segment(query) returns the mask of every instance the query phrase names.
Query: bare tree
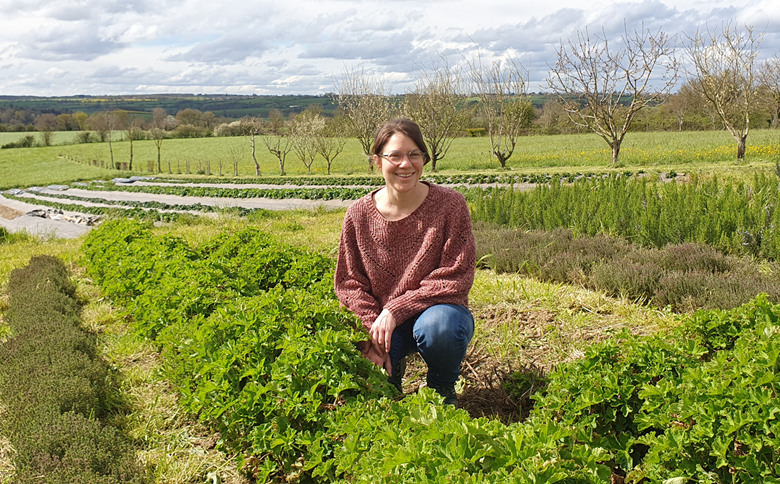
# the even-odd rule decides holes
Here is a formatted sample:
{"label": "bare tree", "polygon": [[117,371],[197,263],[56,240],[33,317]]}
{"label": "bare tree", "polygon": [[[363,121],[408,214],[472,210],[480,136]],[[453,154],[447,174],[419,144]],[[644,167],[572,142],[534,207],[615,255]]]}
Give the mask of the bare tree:
{"label": "bare tree", "polygon": [[279,164],[281,176],[285,176],[285,163],[286,157],[293,148],[290,137],[282,134],[277,135],[275,134],[267,133],[262,136],[262,139],[269,152],[277,158]]}
{"label": "bare tree", "polygon": [[318,153],[318,139],[320,138],[325,127],[325,120],[319,113],[318,109],[308,109],[296,117],[292,124],[290,132],[290,139],[293,151],[307,168],[307,174],[311,174],[311,167]]}
{"label": "bare tree", "polygon": [[759,72],[759,79],[767,94],[772,107],[772,127],[777,127],[780,122],[780,55],[777,54],[762,63]]}
{"label": "bare tree", "polygon": [[321,132],[317,139],[317,151],[325,160],[327,168],[327,174],[330,175],[332,164],[335,159],[344,149],[347,139],[343,136],[345,119],[339,115],[329,120],[326,120],[325,127]]}
{"label": "bare tree", "polygon": [[480,56],[470,62],[470,75],[474,90],[479,98],[491,145],[491,152],[498,160],[502,168],[506,168],[506,164],[514,152],[518,138],[523,128],[530,126],[535,115],[532,105],[526,95],[528,72],[517,59],[510,58],[484,65]]}
{"label": "bare tree", "polygon": [[251,147],[251,155],[255,165],[255,175],[260,177],[261,173],[259,163],[256,157],[257,139],[263,132],[263,122],[259,118],[246,116],[241,121],[242,130],[248,141]]}
{"label": "bare tree", "polygon": [[136,117],[133,121],[128,124],[125,129],[125,135],[129,141],[129,170],[133,171],[133,142],[136,140],[141,140],[146,138],[146,134],[143,129],[144,121],[141,117]]}
{"label": "bare tree", "polygon": [[153,127],[161,129],[166,129],[167,119],[168,115],[164,108],[157,107],[152,110],[152,114],[153,118],[152,123]]}
{"label": "bare tree", "polygon": [[359,142],[367,159],[369,171],[373,170],[373,160],[370,153],[376,131],[380,126],[391,118],[391,109],[388,97],[390,90],[388,85],[378,78],[365,75],[363,70],[352,69],[343,71],[340,83],[336,86],[337,92],[335,99],[342,113],[347,120],[351,133]]}
{"label": "bare tree", "polygon": [[405,96],[402,108],[404,114],[414,121],[420,126],[423,138],[429,150],[431,158],[431,170],[436,171],[437,161],[444,158],[454,139],[464,129],[469,118],[466,110],[462,109],[466,96],[466,85],[464,73],[458,67],[450,67],[446,59],[442,56],[443,66],[436,68],[421,68],[415,83],[414,90]]}
{"label": "bare tree", "polygon": [[[679,63],[675,56],[676,39],[659,30],[654,34],[643,27],[630,33],[626,28],[618,49],[611,49],[605,33],[591,37],[588,31],[578,32],[576,42],[568,41],[557,50],[557,62],[550,70],[548,85],[559,97],[570,120],[575,124],[591,131],[602,137],[611,148],[613,165],[618,163],[621,144],[636,113],[649,104],[661,102],[678,81]],[[651,76],[656,74],[656,85],[651,86]],[[658,77],[658,69],[663,70]]]}
{"label": "bare tree", "polygon": [[741,31],[735,23],[727,22],[711,31],[706,27],[697,30],[686,49],[687,54],[692,65],[688,77],[695,77],[697,81],[690,83],[715,111],[726,129],[737,142],[737,159],[743,159],[746,151],[746,140],[750,130],[750,112],[755,106],[758,100],[757,91],[758,84],[755,64],[763,34],[754,34],[753,26],[746,26]]}
{"label": "bare tree", "polygon": [[155,145],[156,145],[158,154],[157,159],[157,172],[160,173],[162,172],[161,165],[161,147],[166,134],[164,129],[157,127],[155,127],[148,131],[150,136],[154,141]]}
{"label": "bare tree", "polygon": [[238,167],[241,160],[242,160],[245,153],[244,146],[243,144],[231,144],[228,149],[229,154],[232,162],[233,172],[234,177],[239,175]]}
{"label": "bare tree", "polygon": [[53,133],[57,128],[57,116],[50,113],[43,113],[35,121],[35,125],[40,134],[41,140],[41,144],[44,146],[50,146],[52,142]]}

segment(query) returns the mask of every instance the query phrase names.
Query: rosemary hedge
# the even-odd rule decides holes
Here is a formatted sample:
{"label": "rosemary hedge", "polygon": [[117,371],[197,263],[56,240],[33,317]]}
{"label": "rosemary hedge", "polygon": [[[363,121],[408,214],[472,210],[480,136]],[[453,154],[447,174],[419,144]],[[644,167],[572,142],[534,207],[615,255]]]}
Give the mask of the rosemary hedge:
{"label": "rosemary hedge", "polygon": [[559,178],[526,192],[510,188],[466,189],[467,198],[472,202],[472,218],[476,221],[486,221],[528,230],[571,229],[575,234],[592,236],[603,234],[624,238],[644,246],[661,248],[669,244],[692,242],[710,245],[728,254],[748,255],[769,260],[780,260],[780,185],[776,176],[762,173],[755,175],[750,183],[723,183],[716,177],[705,182],[694,176],[690,182],[663,183],[649,179],[615,175],[602,179],[585,179],[566,184]]}

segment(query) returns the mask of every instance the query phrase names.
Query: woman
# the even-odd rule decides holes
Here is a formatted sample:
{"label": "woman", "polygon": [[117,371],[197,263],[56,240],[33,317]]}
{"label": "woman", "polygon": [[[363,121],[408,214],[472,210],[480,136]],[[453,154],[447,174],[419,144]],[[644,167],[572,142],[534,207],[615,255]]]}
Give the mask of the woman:
{"label": "woman", "polygon": [[371,344],[363,347],[363,355],[387,370],[392,383],[400,390],[405,366],[405,356],[418,351],[428,366],[427,384],[445,398],[445,403],[457,404],[457,397],[454,388],[466,350],[474,331],[474,319],[467,308],[469,291],[473,283],[475,266],[475,247],[468,207],[463,196],[451,189],[420,181],[423,168],[430,158],[419,127],[409,119],[389,121],[378,130],[372,150],[373,160],[385,179],[385,186],[365,196],[351,205],[347,211],[342,229],[335,280],[335,291],[340,302],[359,317],[371,336]]}

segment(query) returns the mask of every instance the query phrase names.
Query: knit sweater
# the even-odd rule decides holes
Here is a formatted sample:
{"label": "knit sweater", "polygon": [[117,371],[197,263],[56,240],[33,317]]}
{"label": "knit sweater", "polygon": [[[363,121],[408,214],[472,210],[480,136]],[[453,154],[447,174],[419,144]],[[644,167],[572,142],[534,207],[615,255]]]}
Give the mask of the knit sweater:
{"label": "knit sweater", "polygon": [[361,319],[368,330],[383,309],[388,309],[398,325],[436,304],[449,304],[468,305],[468,294],[474,281],[475,261],[475,245],[468,206],[461,194],[451,189],[430,184],[429,193],[421,205],[410,215],[397,221],[388,221],[380,214],[373,200],[375,191],[361,198],[348,208],[342,228],[335,279],[335,292],[340,302]]}

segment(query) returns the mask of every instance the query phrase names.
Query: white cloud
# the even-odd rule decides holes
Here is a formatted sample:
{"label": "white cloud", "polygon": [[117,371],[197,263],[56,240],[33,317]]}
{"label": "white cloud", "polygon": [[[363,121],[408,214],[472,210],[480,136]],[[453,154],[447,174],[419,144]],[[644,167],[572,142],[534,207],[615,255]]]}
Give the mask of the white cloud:
{"label": "white cloud", "polygon": [[332,90],[332,77],[340,75],[345,66],[359,66],[388,80],[396,91],[404,91],[421,64],[435,63],[443,52],[452,64],[460,64],[478,48],[488,61],[510,51],[517,52],[537,83],[546,77],[547,64],[554,61],[556,46],[585,28],[617,39],[626,27],[660,29],[673,34],[692,34],[698,26],[737,19],[765,32],[762,59],[780,52],[780,13],[775,0],[750,0],[736,4],[731,0],[601,0],[586,4],[580,0],[552,0],[548,2],[519,2],[515,0],[484,0],[477,5],[473,0],[288,0],[284,2],[259,1],[163,0],[0,0],[0,78],[6,94],[64,95],[78,93],[166,92],[319,93]]}

